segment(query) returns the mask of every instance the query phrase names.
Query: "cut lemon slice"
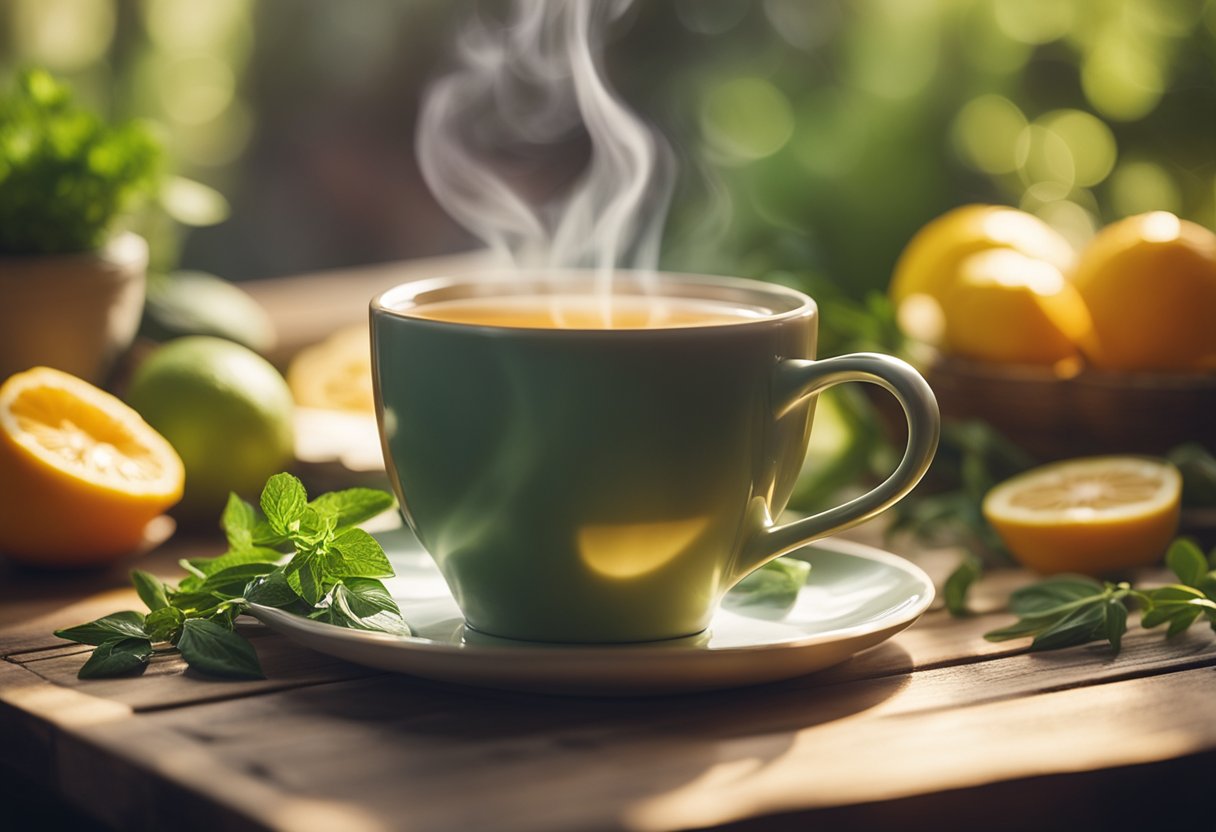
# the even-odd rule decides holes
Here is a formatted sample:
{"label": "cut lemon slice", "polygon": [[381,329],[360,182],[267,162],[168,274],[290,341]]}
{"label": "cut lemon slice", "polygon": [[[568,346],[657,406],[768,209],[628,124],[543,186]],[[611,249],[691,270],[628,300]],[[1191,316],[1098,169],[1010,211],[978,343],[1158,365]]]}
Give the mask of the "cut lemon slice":
{"label": "cut lemon slice", "polygon": [[1182,480],[1177,468],[1162,460],[1129,456],[1111,456],[1070,460],[1042,466],[1014,477],[990,490],[983,502],[983,514],[1012,553],[1025,566],[1043,574],[1070,572],[1097,575],[1156,562],[1163,554],[1178,526]]}
{"label": "cut lemon slice", "polygon": [[173,448],[134,411],[113,396],[69,374],[41,366],[9,377],[0,388],[0,551],[18,560],[45,565],[79,565],[103,562],[137,547],[149,522],[180,499],[184,478],[182,463]]}

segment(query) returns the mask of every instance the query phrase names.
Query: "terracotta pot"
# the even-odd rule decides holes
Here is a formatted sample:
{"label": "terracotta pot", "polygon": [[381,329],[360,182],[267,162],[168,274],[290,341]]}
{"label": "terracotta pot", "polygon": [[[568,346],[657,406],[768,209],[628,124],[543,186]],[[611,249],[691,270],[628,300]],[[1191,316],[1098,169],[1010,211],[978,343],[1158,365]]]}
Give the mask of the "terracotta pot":
{"label": "terracotta pot", "polygon": [[100,385],[116,359],[131,343],[139,325],[144,299],[148,253],[146,241],[133,233],[124,233],[117,236],[98,251],[64,255],[36,255],[0,257],[0,379],[37,365],[55,367]]}

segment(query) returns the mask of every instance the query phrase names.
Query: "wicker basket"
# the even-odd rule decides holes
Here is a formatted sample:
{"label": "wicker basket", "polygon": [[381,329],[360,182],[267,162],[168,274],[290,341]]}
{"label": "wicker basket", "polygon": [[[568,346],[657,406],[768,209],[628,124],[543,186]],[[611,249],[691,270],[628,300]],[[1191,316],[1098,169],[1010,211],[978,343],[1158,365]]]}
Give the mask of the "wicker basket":
{"label": "wicker basket", "polygon": [[1184,442],[1197,441],[1216,453],[1216,373],[1169,374],[1123,373],[1086,369],[1073,376],[1061,378],[1049,368],[1004,366],[955,358],[939,358],[925,374],[937,394],[944,421],[978,419],[987,422],[1034,457],[1043,461],[1103,453],[1161,454]]}

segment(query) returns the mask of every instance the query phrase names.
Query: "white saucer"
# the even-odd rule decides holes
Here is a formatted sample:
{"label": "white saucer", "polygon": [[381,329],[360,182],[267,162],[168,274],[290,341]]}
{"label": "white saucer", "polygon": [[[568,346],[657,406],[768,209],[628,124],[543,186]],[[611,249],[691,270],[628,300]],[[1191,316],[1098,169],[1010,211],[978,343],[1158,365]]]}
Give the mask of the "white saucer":
{"label": "white saucer", "polygon": [[563,694],[628,696],[714,690],[788,679],[833,666],[905,629],[924,612],[935,596],[932,582],[920,568],[895,555],[851,541],[828,539],[801,548],[793,556],[811,563],[809,576],[795,603],[786,610],[725,604],[704,634],[671,641],[618,645],[577,645],[547,644],[500,639],[467,629],[442,577],[413,536],[404,530],[378,534],[398,576],[386,582],[415,635],[407,637],[349,629],[306,619],[274,608],[253,605],[252,615],[301,645],[351,662],[440,681],[504,689]]}

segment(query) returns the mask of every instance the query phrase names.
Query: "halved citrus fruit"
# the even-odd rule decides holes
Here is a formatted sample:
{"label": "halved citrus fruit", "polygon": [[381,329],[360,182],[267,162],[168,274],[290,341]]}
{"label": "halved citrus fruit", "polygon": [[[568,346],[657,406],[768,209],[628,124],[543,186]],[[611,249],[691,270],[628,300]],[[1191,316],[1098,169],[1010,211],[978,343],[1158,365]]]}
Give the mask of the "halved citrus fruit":
{"label": "halved citrus fruit", "polygon": [[67,373],[43,366],[10,376],[0,389],[0,551],[16,560],[39,565],[60,566],[99,564],[134,550],[142,542],[145,526],[181,497],[184,478],[182,463],[173,448],[130,408],[111,395]]}
{"label": "halved citrus fruit", "polygon": [[1069,460],[1045,465],[1014,477],[990,490],[983,502],[983,514],[1020,564],[1043,574],[1069,572],[1096,575],[1154,563],[1163,555],[1178,526],[1182,480],[1177,468],[1165,461],[1147,457],[1108,456]]}

